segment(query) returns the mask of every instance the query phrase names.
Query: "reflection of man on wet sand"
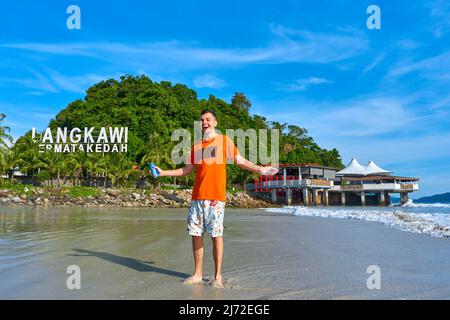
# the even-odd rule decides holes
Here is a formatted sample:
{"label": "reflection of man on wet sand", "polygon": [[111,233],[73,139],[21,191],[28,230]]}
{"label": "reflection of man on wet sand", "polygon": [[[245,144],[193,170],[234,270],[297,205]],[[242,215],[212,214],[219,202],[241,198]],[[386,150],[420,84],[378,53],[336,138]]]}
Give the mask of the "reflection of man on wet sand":
{"label": "reflection of man on wet sand", "polygon": [[190,174],[195,168],[196,172],[192,198],[187,221],[187,229],[192,238],[195,268],[193,275],[184,280],[185,284],[198,284],[202,282],[203,276],[202,270],[203,254],[203,235],[206,231],[211,235],[213,243],[213,255],[215,263],[215,277],[211,284],[219,289],[223,287],[221,271],[224,247],[223,240],[223,224],[226,196],[226,159],[231,160],[244,169],[264,175],[272,175],[277,173],[277,169],[270,167],[263,167],[256,165],[242,157],[229,137],[216,133],[217,118],[214,112],[210,110],[206,110],[201,113],[200,119],[204,138],[192,147],[189,159],[185,167],[174,170],[163,170],[156,166],[160,176],[182,176]]}

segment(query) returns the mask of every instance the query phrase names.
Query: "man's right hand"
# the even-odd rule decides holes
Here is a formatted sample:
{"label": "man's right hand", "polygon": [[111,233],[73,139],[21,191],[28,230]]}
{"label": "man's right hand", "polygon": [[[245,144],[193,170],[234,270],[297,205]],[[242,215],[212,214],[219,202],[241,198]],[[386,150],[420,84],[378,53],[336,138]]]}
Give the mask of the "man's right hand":
{"label": "man's right hand", "polygon": [[[158,175],[159,177],[164,176],[164,171],[160,168],[156,166],[154,166],[156,171],[158,172]],[[153,176],[151,173],[151,171],[149,170],[151,175]]]}

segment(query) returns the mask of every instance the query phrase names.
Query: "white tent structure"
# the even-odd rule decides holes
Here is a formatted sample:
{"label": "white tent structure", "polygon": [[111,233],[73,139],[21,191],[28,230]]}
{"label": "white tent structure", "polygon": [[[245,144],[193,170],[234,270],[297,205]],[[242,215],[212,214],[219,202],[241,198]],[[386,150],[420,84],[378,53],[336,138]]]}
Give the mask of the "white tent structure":
{"label": "white tent structure", "polygon": [[392,172],[386,170],[381,168],[372,161],[369,161],[369,162],[366,168],[366,172],[365,175],[388,175],[392,173]]}
{"label": "white tent structure", "polygon": [[341,175],[342,176],[364,176],[366,171],[364,166],[363,166],[354,158],[353,157],[351,161],[347,166],[347,167],[341,170],[336,173],[337,176]]}
{"label": "white tent structure", "polygon": [[388,175],[392,173],[392,172],[386,170],[381,168],[372,161],[369,161],[368,165],[366,166],[361,165],[355,158],[352,158],[351,162],[345,168],[341,170],[336,173],[336,176],[356,176],[379,175]]}

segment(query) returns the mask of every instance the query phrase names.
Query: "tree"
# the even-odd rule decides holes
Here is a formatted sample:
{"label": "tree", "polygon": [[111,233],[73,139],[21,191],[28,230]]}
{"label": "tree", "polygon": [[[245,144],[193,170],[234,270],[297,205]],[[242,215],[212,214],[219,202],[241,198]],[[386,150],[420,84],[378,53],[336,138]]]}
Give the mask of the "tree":
{"label": "tree", "polygon": [[251,103],[247,98],[244,93],[240,92],[236,92],[233,97],[231,101],[231,106],[239,110],[243,110],[248,111],[251,107]]}
{"label": "tree", "polygon": [[58,187],[60,184],[60,173],[62,165],[62,156],[61,154],[49,151],[47,151],[43,154],[42,159],[42,165],[48,173],[51,178],[50,179],[50,186],[53,187],[53,181],[56,176]]}
{"label": "tree", "polygon": [[7,148],[0,148],[0,176],[4,176],[8,175],[9,166],[8,161],[8,155],[11,150]]}
{"label": "tree", "polygon": [[[307,129],[285,123],[271,122],[260,115],[250,115],[251,101],[241,92],[236,92],[230,103],[212,95],[205,99],[199,99],[196,92],[185,85],[168,82],[154,82],[145,75],[139,76],[123,75],[119,80],[109,79],[100,82],[87,89],[86,97],[70,103],[51,120],[49,126],[54,130],[58,127],[76,128],[95,127],[128,126],[128,152],[121,154],[87,154],[78,152],[73,154],[63,154],[53,157],[45,153],[39,153],[38,145],[32,141],[30,131],[20,138],[10,149],[6,149],[8,142],[13,140],[8,133],[10,129],[1,125],[5,115],[0,114],[0,169],[3,173],[20,165],[20,169],[33,177],[43,170],[55,177],[60,185],[59,178],[72,179],[74,184],[79,184],[83,178],[94,179],[103,179],[102,184],[106,186],[108,179],[115,184],[127,184],[129,178],[133,179],[136,171],[129,172],[134,164],[139,164],[141,169],[148,173],[148,163],[153,162],[164,168],[174,168],[175,164],[171,160],[171,135],[174,130],[181,128],[188,129],[192,137],[194,121],[198,121],[200,112],[205,109],[210,109],[216,112],[219,122],[218,128],[223,132],[227,129],[280,129],[280,162],[315,162],[336,167],[343,166],[339,153],[336,149],[329,150],[323,149],[308,134]],[[227,175],[229,182],[236,183],[251,179],[254,175],[236,166],[230,166]],[[192,175],[185,178],[187,183],[192,184]],[[153,182],[170,181],[167,177]],[[248,155],[248,145],[245,150],[239,150]],[[271,141],[268,137],[269,149]]]}
{"label": "tree", "polygon": [[17,163],[23,173],[31,176],[33,182],[34,184],[34,176],[39,173],[41,168],[46,166],[42,160],[43,156],[39,153],[39,149],[37,144],[33,141],[30,130],[24,136],[20,137],[12,148],[14,152],[16,152],[18,156]]}
{"label": "tree", "polygon": [[2,113],[0,113],[0,148],[4,147],[8,147],[8,146],[7,142],[12,143],[13,141],[13,140],[12,136],[8,134],[10,132],[10,128],[6,126],[2,126],[1,124],[4,120],[6,117],[6,115]]}
{"label": "tree", "polygon": [[13,179],[14,181],[14,169],[16,168],[20,161],[20,156],[17,150],[18,149],[12,148],[14,149],[6,149],[5,164],[6,171],[12,183]]}
{"label": "tree", "polygon": [[148,136],[148,141],[142,150],[144,153],[140,162],[141,166],[144,171],[148,171],[148,164],[152,162],[158,164],[158,166],[174,168],[175,166],[171,158],[171,154],[170,153],[171,149],[170,144],[164,141],[162,137],[158,133],[154,132]]}

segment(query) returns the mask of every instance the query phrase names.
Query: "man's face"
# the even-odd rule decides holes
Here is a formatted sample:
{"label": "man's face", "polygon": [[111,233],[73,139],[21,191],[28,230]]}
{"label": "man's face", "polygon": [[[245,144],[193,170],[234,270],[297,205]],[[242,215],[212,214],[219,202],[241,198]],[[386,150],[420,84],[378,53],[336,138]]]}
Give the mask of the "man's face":
{"label": "man's face", "polygon": [[203,133],[208,134],[212,133],[215,129],[217,125],[217,122],[213,114],[209,113],[206,113],[202,115],[200,119],[202,125],[202,129]]}

